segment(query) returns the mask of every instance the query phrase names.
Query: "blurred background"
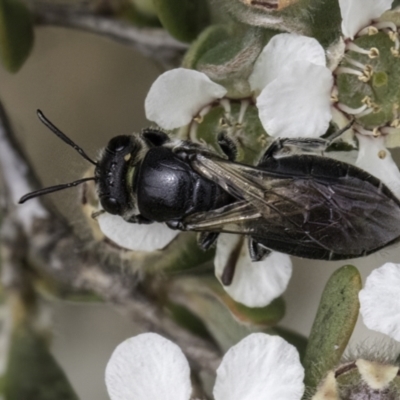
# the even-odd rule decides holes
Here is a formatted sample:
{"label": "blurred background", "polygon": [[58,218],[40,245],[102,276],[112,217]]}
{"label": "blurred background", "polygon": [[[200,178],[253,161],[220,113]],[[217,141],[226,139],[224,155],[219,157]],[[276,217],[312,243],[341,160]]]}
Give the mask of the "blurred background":
{"label": "blurred background", "polygon": [[[139,52],[91,34],[58,28],[36,28],[35,46],[32,54],[17,75],[10,74],[0,67],[0,97],[11,119],[14,129],[35,166],[44,186],[67,182],[80,178],[89,165],[70,148],[58,139],[40,123],[35,111],[40,108],[51,121],[93,156],[115,135],[131,133],[147,126],[143,105],[146,94],[152,83],[161,71],[151,60],[147,60]],[[137,333],[135,325],[122,317],[112,307],[105,305],[84,305],[56,302],[53,309],[55,332],[52,350],[81,399],[108,400],[104,382],[104,370],[109,357],[118,343]],[[308,336],[324,285],[335,269],[344,262],[326,262],[294,259],[294,272],[288,290],[284,296],[287,304],[287,312],[282,325]],[[50,195],[55,205],[66,215],[72,225],[79,227],[83,223],[76,190],[72,189]],[[356,265],[362,273],[364,281],[370,271],[388,261],[400,263],[400,249],[390,248],[375,255],[350,263]],[[371,346],[377,340],[387,340],[367,330],[360,320],[349,346],[354,349],[359,345]]]}

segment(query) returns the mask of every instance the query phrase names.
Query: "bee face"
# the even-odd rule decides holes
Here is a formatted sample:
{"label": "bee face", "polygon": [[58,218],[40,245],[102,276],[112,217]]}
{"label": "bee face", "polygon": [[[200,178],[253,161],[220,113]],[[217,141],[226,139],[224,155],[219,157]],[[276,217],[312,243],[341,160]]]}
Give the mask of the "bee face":
{"label": "bee face", "polygon": [[130,207],[130,194],[128,190],[127,175],[128,170],[133,163],[137,163],[137,159],[143,146],[141,142],[134,136],[121,135],[115,137],[110,140],[101,157],[96,166],[95,175],[100,202],[104,210],[109,213],[115,215],[123,215]]}

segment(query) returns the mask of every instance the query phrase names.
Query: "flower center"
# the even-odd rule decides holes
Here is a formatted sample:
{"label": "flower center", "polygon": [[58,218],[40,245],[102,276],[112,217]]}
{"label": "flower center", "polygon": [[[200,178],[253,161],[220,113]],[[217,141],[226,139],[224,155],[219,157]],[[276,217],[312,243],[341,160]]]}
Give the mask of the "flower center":
{"label": "flower center", "polygon": [[360,31],[354,40],[346,42],[346,48],[343,60],[333,73],[335,78],[335,87],[332,97],[332,101],[335,107],[350,118],[355,118],[356,122],[354,128],[358,133],[373,136],[378,136],[391,133],[399,127],[400,81],[400,45],[398,28],[393,22],[381,22],[372,25]]}

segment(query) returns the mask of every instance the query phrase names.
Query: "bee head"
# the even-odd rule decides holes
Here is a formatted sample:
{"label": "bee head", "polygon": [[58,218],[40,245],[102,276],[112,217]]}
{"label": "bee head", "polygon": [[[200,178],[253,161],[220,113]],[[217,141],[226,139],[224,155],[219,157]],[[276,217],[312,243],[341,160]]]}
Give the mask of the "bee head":
{"label": "bee head", "polygon": [[121,135],[112,138],[109,142],[96,166],[95,172],[95,176],[97,184],[97,189],[101,205],[106,212],[116,215],[123,215],[131,206],[131,196],[129,188],[131,186],[128,177],[130,171],[134,170],[135,166],[140,160],[140,156],[143,145],[142,141],[137,137],[133,135]]}

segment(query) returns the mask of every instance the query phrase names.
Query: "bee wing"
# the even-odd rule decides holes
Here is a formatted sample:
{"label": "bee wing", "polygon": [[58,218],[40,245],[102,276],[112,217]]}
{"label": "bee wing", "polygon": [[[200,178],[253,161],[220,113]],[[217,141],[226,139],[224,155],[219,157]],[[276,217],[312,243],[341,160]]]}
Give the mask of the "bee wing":
{"label": "bee wing", "polygon": [[[384,185],[373,179],[368,179],[368,175],[358,177],[359,169],[345,165],[355,173],[338,179],[326,178],[315,178],[304,175],[285,177],[264,169],[230,162],[211,155],[198,154],[192,162],[193,167],[204,176],[216,182],[229,193],[238,198],[238,202],[210,213],[201,213],[202,220],[195,215],[188,219],[189,229],[196,230],[197,225],[204,226],[208,225],[208,229],[217,231],[248,234],[270,249],[307,258],[328,259],[340,259],[360,257],[375,251],[397,240],[400,235],[400,210],[399,203]],[[327,163],[335,162],[328,159]]]}

